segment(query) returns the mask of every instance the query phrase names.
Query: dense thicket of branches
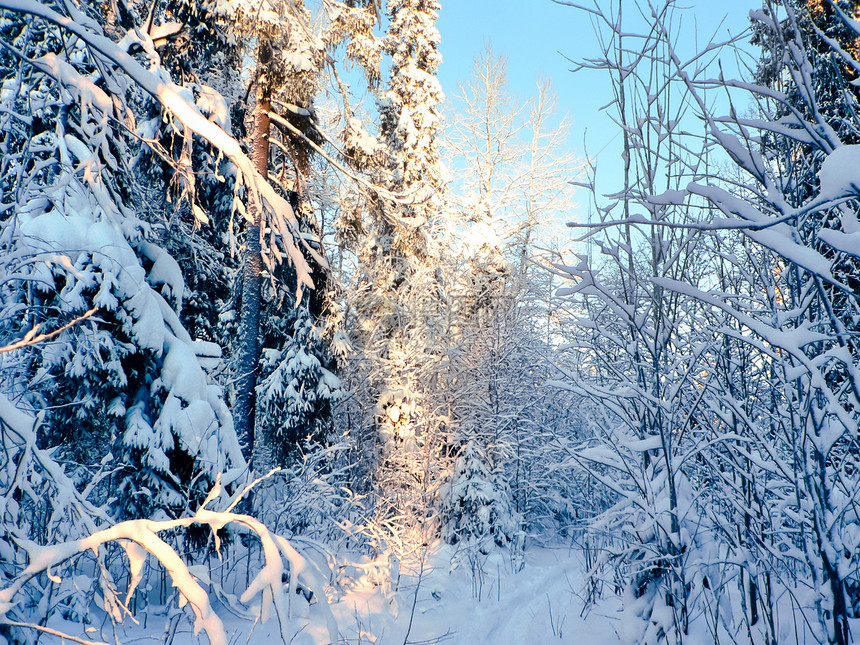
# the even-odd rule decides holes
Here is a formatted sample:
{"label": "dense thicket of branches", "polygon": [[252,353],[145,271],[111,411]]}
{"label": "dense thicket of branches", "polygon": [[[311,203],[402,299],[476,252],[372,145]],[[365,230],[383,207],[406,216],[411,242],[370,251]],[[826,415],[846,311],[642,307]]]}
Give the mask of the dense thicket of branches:
{"label": "dense thicket of branches", "polygon": [[[856,93],[851,85],[858,68],[853,4],[835,2],[770,2],[752,14],[754,42],[763,49],[751,77],[731,81],[716,75],[700,51],[686,57],[676,37],[680,15],[671,4],[642,3],[638,17],[624,14],[621,6],[585,8],[598,21],[604,55],[583,64],[612,73],[617,119],[623,134],[624,184],[608,203],[596,198],[589,246],[595,250],[566,271],[576,283],[569,291],[581,315],[580,367],[565,384],[593,403],[594,437],[573,456],[613,491],[617,500],[592,527],[613,536],[608,562],[622,565],[631,640],[638,642],[681,641],[701,628],[690,621],[704,614],[713,637],[771,643],[785,640],[784,607],[808,620],[812,637],[821,642],[850,643],[852,619],[857,616],[857,517],[853,510],[860,492],[856,466],[858,417],[857,264]],[[691,111],[706,128],[697,135],[684,111]],[[716,112],[713,90],[722,91],[729,103]]]}

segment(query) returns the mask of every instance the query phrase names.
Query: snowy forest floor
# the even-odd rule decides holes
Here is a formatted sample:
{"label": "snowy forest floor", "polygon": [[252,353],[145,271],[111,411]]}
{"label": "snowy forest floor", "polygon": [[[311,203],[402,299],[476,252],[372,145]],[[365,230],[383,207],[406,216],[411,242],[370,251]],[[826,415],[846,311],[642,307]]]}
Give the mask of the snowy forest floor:
{"label": "snowy forest floor", "polygon": [[519,572],[512,572],[512,564],[505,551],[482,557],[474,576],[468,561],[452,572],[450,565],[451,553],[447,548],[437,552],[430,560],[416,593],[416,577],[410,576],[390,598],[374,590],[357,590],[345,597],[335,608],[341,628],[349,642],[358,642],[356,627],[348,625],[349,615],[367,631],[373,633],[378,644],[404,644],[414,601],[414,618],[408,637],[409,643],[491,643],[504,644],[578,642],[584,633],[592,643],[617,642],[612,612],[618,609],[616,602],[581,618],[585,585],[580,552],[559,547],[529,549],[525,555],[525,566]]}
{"label": "snowy forest floor", "polygon": [[[486,644],[503,645],[567,643],[586,645],[638,641],[630,631],[631,615],[622,613],[622,599],[604,584],[602,598],[584,611],[587,585],[583,552],[578,546],[532,546],[525,551],[522,569],[505,549],[469,562],[448,545],[427,550],[423,572],[420,576],[401,573],[396,580],[379,581],[380,568],[360,563],[343,568],[345,583],[328,596],[340,633],[340,643],[377,645]],[[191,611],[178,612],[174,601],[170,611],[149,607],[147,618],[113,627],[107,616],[88,615],[89,626],[53,618],[49,626],[81,639],[121,643],[209,644],[204,632],[194,636]],[[239,618],[237,608],[215,601],[212,608],[224,619],[230,645],[273,645],[285,641],[293,645],[304,645],[324,636],[323,620],[316,602],[306,603],[299,595],[292,603],[293,616],[283,635],[276,617],[261,624]],[[782,592],[778,622],[779,642],[810,644],[818,641],[803,627],[804,617],[814,619],[812,606],[799,613],[792,609],[788,600],[792,592]],[[742,626],[729,635],[723,628],[716,642],[707,616],[696,616],[684,641],[690,645],[749,642],[747,632]],[[860,634],[860,621],[853,621],[854,634]],[[42,642],[61,642],[43,635]],[[450,562],[460,560],[460,566],[452,567]],[[360,574],[365,565],[368,574]]]}
{"label": "snowy forest floor", "polygon": [[[452,570],[451,561],[458,556],[449,546],[428,551],[422,576],[401,574],[398,581],[377,582],[372,575],[356,576],[330,600],[343,642],[382,645],[448,643],[452,644],[597,643],[618,642],[617,626],[621,602],[612,595],[598,607],[581,617],[585,587],[584,568],[580,550],[562,546],[534,547],[527,550],[521,571],[505,549],[480,558],[473,569],[468,559]],[[90,625],[87,630],[78,622],[51,620],[51,627],[81,638],[125,643],[209,643],[204,633],[194,636],[191,612],[186,609],[180,621],[175,611],[159,613],[151,607],[148,619],[137,624],[127,620],[115,629],[106,616],[89,616]],[[236,616],[223,603],[215,602],[212,607],[222,617],[231,645],[274,645],[282,641],[278,621],[275,617],[262,624],[253,624]],[[294,622],[288,627],[291,645],[314,642],[312,623],[322,623],[309,616],[309,606],[300,598],[292,603]]]}

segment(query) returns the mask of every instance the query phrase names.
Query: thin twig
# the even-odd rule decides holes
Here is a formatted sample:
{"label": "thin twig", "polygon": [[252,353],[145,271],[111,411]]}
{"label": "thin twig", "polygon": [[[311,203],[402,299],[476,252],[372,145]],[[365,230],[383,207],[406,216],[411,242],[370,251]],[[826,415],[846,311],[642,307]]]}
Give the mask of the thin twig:
{"label": "thin twig", "polygon": [[7,620],[4,619],[0,624],[8,625],[32,629],[46,633],[60,638],[69,640],[86,645],[108,645],[108,643],[101,641],[97,641],[85,640],[81,638],[69,635],[54,629],[36,624],[26,623]]}
{"label": "thin twig", "polygon": [[76,324],[92,316],[99,310],[97,306],[89,310],[85,313],[59,328],[51,332],[37,335],[40,324],[36,325],[27,333],[23,339],[2,347],[0,347],[0,354],[16,350],[39,343],[56,336],[72,327]]}
{"label": "thin twig", "polygon": [[420,566],[417,581],[410,613],[409,621],[404,639],[404,645],[409,644],[409,637],[412,628],[417,601],[423,577],[428,549],[424,548],[420,560]]}

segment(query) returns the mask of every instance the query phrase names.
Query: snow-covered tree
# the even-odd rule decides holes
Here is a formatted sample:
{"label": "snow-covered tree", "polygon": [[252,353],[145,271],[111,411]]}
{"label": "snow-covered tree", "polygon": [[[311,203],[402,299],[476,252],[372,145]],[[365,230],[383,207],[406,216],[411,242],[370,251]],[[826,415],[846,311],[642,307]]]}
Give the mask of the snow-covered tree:
{"label": "snow-covered tree", "polygon": [[[257,213],[259,257],[271,278],[262,289],[269,310],[286,310],[278,320],[268,319],[262,342],[269,345],[264,401],[273,439],[295,441],[327,432],[326,407],[338,388],[314,325],[322,300],[306,297],[302,309],[294,308],[298,289],[324,285],[303,254],[324,265],[310,215],[296,216],[308,193],[306,143],[314,140],[312,111],[300,92],[314,89],[300,79],[313,55],[322,60],[319,41],[304,48],[306,15],[296,9],[285,63],[293,70],[291,93],[278,94],[288,115],[271,114],[286,134],[268,137],[278,150],[259,172],[242,149],[242,38],[253,39],[222,10],[241,12],[242,6],[98,4],[11,2],[2,4],[2,160],[0,242],[2,246],[0,428],[5,449],[0,463],[3,504],[1,541],[4,584],[27,565],[26,540],[45,542],[82,537],[122,517],[186,517],[196,509],[217,478],[231,490],[247,476],[246,464],[221,385],[224,374],[220,343],[232,350],[226,336],[237,294],[231,292],[237,264],[228,257],[237,247],[238,220],[246,213]],[[43,593],[38,618],[67,606],[74,584],[54,589],[52,576],[25,585],[31,598]],[[113,597],[110,562],[94,580],[110,606]]]}
{"label": "snow-covered tree", "polygon": [[349,303],[353,350],[358,361],[352,381],[363,410],[355,411],[361,419],[355,435],[366,451],[363,460],[379,495],[379,515],[383,524],[391,518],[403,518],[400,529],[415,531],[408,548],[425,543],[439,528],[432,511],[435,489],[443,467],[444,426],[439,365],[445,360],[445,320],[441,300],[434,234],[445,197],[439,162],[442,91],[435,73],[441,59],[438,51],[439,35],[435,25],[439,7],[434,0],[392,0],[384,8],[388,20],[381,51],[390,58],[390,67],[379,88],[377,102],[380,118],[378,136],[374,136],[354,118],[350,119],[342,136],[352,164],[372,182],[342,210],[339,222],[341,232],[356,242],[357,267]]}
{"label": "snow-covered tree", "polygon": [[[779,639],[775,597],[780,590],[808,586],[812,593],[793,597],[792,610],[805,614],[818,641],[848,643],[857,587],[852,561],[856,546],[856,518],[850,509],[857,499],[856,452],[858,351],[853,336],[857,318],[856,290],[851,287],[857,255],[850,242],[857,229],[854,96],[849,83],[858,67],[848,34],[855,28],[847,8],[833,1],[821,21],[821,3],[770,3],[754,14],[756,42],[767,47],[757,82],[711,79],[699,53],[687,59],[681,55],[671,14],[650,5],[644,13],[651,46],[624,48],[633,35],[613,18],[606,21],[613,52],[630,52],[638,62],[660,60],[663,78],[690,104],[705,127],[703,136],[671,127],[684,119],[665,110],[650,116],[649,107],[660,103],[659,91],[615,95],[645,113],[621,121],[627,140],[623,157],[627,169],[644,155],[655,155],[657,173],[646,171],[618,197],[618,207],[602,210],[595,237],[618,236],[620,243],[597,246],[613,260],[629,258],[620,275],[643,275],[612,298],[584,262],[568,271],[582,281],[574,290],[596,296],[607,305],[588,316],[587,325],[598,332],[592,356],[605,366],[598,379],[578,380],[608,411],[601,433],[624,418],[663,419],[669,422],[654,448],[646,435],[627,447],[647,457],[651,450],[665,463],[642,461],[651,481],[663,469],[664,497],[638,505],[645,513],[678,515],[657,531],[653,544],[679,536],[684,559],[673,558],[673,544],[661,551],[645,578],[635,572],[630,605],[645,616],[642,599],[659,572],[689,573],[690,586],[674,587],[669,605],[677,621],[684,593],[688,607],[733,596],[724,588],[731,576],[721,562],[738,568],[739,608],[726,601],[712,629],[770,642]],[[675,166],[675,186],[650,186],[647,179],[670,168],[701,143],[721,149],[734,170],[720,172],[708,161]],[[709,90],[728,90],[729,101],[737,105],[737,92],[754,101],[755,112],[746,118],[731,104],[719,118]],[[603,451],[580,452],[577,458],[632,472],[631,461],[616,447],[610,460]],[[658,618],[644,632],[654,638],[682,639],[683,621],[661,625]],[[646,342],[648,361],[635,361],[638,335],[663,341],[662,362]],[[638,264],[628,231],[647,233],[650,240]],[[683,268],[685,259],[696,258],[687,270],[663,272],[643,258],[666,257],[663,267]],[[649,374],[660,375],[653,388],[639,389],[634,384]],[[659,322],[661,302],[678,304],[662,311],[682,315]],[[684,507],[700,518],[694,531],[685,522]],[[634,303],[644,296],[650,307],[639,317]],[[695,504],[685,500],[693,482],[700,490]],[[624,504],[637,497],[623,487],[616,490]],[[632,73],[636,85],[652,75]],[[632,522],[641,541],[643,523]],[[614,533],[624,526],[599,524]]]}
{"label": "snow-covered tree", "polygon": [[[549,483],[541,479],[539,461],[551,468],[541,448],[568,429],[566,414],[548,412],[553,395],[545,387],[550,339],[547,335],[548,310],[541,308],[537,294],[547,274],[539,267],[547,251],[539,250],[552,242],[556,220],[571,204],[573,188],[570,182],[581,167],[574,154],[567,150],[567,119],[556,115],[556,98],[548,82],[538,82],[536,95],[527,101],[508,94],[505,59],[495,56],[489,45],[476,59],[472,75],[455,93],[451,121],[445,143],[452,181],[446,237],[454,241],[446,251],[457,264],[453,295],[460,303],[457,337],[458,353],[452,362],[456,380],[450,383],[452,451],[470,450],[470,460],[485,458],[484,469],[493,475],[496,490],[511,497],[498,501],[517,515],[503,520],[507,531],[495,533],[500,544],[516,537],[524,524],[542,516],[541,525],[549,518],[536,490]],[[468,508],[452,498],[445,510],[451,518],[467,512]],[[462,479],[455,468],[451,481]]]}
{"label": "snow-covered tree", "polygon": [[667,281],[707,288],[711,266],[703,235],[696,227],[700,205],[682,198],[687,179],[703,171],[708,153],[701,136],[681,140],[688,116],[690,91],[676,80],[681,73],[669,61],[676,44],[667,35],[651,28],[650,23],[678,24],[672,3],[644,4],[630,17],[622,3],[583,8],[597,23],[603,50],[579,65],[605,71],[611,76],[613,117],[621,132],[622,184],[605,198],[596,194],[592,175],[592,221],[586,224],[588,249],[559,270],[576,282],[566,289],[579,329],[570,342],[579,355],[563,386],[582,397],[590,435],[569,454],[608,491],[611,502],[589,525],[596,535],[612,535],[605,552],[623,590],[626,639],[633,643],[682,642],[688,634],[690,619],[710,602],[701,592],[708,572],[713,525],[700,517],[688,458],[707,441],[695,419],[707,409],[706,386],[711,371],[708,352],[715,337],[706,317],[707,307],[685,294],[665,287]]}
{"label": "snow-covered tree", "polygon": [[[846,510],[855,504],[860,488],[854,465],[860,396],[856,335],[858,306],[855,276],[858,254],[849,241],[857,230],[856,136],[858,131],[856,97],[848,82],[860,67],[855,49],[843,47],[833,31],[858,32],[846,5],[831,2],[831,26],[824,28],[815,4],[774,3],[753,14],[775,70],[764,85],[742,84],[760,112],[748,120],[734,115],[721,124],[706,108],[700,87],[696,97],[711,134],[746,178],[744,193],[733,193],[713,181],[690,184],[688,192],[706,198],[731,224],[741,229],[746,237],[765,250],[776,279],[765,279],[769,300],[724,301],[709,293],[697,295],[735,318],[751,342],[766,351],[773,366],[770,376],[777,389],[771,407],[780,410],[769,426],[779,430],[788,451],[786,457],[772,455],[784,483],[777,497],[785,510],[773,519],[777,526],[795,531],[796,564],[804,563],[813,591],[820,639],[839,644],[850,642],[849,618],[855,614],[856,577],[851,563],[856,547],[856,517]],[[772,439],[762,434],[760,423],[749,423],[748,435],[765,450]],[[753,143],[756,134],[764,145]]]}
{"label": "snow-covered tree", "polygon": [[[4,373],[5,389],[14,398],[24,397],[24,407],[49,410],[39,438],[43,446],[61,446],[60,457],[75,470],[80,484],[97,486],[103,499],[114,497],[117,517],[148,515],[160,509],[177,514],[220,472],[245,466],[220,389],[209,382],[200,357],[218,357],[218,347],[191,339],[179,319],[186,285],[175,261],[149,237],[151,223],[142,220],[134,207],[145,199],[128,164],[136,148],[126,129],[135,125],[133,110],[141,105],[127,78],[156,95],[157,78],[106,37],[97,23],[72,6],[71,45],[63,46],[62,17],[44,5],[13,7],[38,16],[37,38],[20,15],[11,11],[5,25],[11,45],[3,50],[13,74],[5,75],[3,99],[14,116],[4,134],[4,163],[17,181],[5,185],[3,200],[11,214],[3,223],[3,251],[15,260],[7,266],[15,277],[3,287],[4,339],[11,341],[34,325],[53,328],[89,310],[96,310],[87,320],[31,348],[20,350],[22,356]],[[173,86],[165,85],[166,103],[205,130],[215,127],[192,101],[182,98]],[[134,32],[122,42],[124,48],[147,47]]]}

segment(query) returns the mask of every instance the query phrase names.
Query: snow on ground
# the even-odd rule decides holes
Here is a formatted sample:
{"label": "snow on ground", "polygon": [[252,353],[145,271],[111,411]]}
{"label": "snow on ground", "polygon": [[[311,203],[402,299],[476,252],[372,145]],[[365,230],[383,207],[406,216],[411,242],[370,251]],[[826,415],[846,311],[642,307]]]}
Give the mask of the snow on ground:
{"label": "snow on ground", "polygon": [[[616,631],[618,604],[613,600],[584,617],[580,616],[583,607],[584,577],[579,551],[560,548],[533,548],[526,551],[525,566],[520,572],[512,572],[512,564],[506,551],[485,557],[473,575],[468,561],[452,572],[450,565],[452,552],[447,548],[432,555],[416,591],[416,577],[404,578],[389,600],[376,588],[360,586],[347,594],[333,608],[343,635],[351,643],[401,644],[405,642],[414,600],[415,610],[408,643],[492,644],[567,643],[618,643]],[[365,634],[362,639],[358,637],[360,628]]]}
{"label": "snow on ground", "polygon": [[[508,550],[485,556],[473,565],[449,546],[429,552],[422,577],[400,573],[399,580],[386,579],[389,567],[380,568],[356,558],[343,566],[338,588],[329,590],[331,607],[341,632],[338,645],[431,645],[437,643],[456,645],[540,645],[556,643],[594,645],[638,642],[623,639],[621,600],[607,587],[598,603],[587,612],[583,611],[586,587],[582,551],[559,545],[552,547],[533,546],[525,552],[524,567],[512,562]],[[291,616],[282,627],[274,614],[262,624],[250,617],[259,610],[259,595],[247,607],[233,594],[216,594],[208,583],[219,579],[214,569],[198,565],[193,574],[208,588],[214,611],[222,618],[229,645],[305,645],[328,642],[323,608],[315,599],[309,604],[300,594],[291,597]],[[148,612],[115,626],[105,613],[90,606],[86,622],[64,620],[55,614],[48,626],[86,642],[185,645],[210,645],[204,631],[194,635],[190,609],[176,610],[175,596],[169,607],[150,605]],[[811,645],[817,641],[789,600],[802,590],[776,590],[779,642]],[[696,616],[684,641],[685,645],[712,645],[715,641],[707,617]],[[719,643],[745,643],[749,641],[745,627],[737,625],[730,634],[721,628]],[[243,577],[244,563],[224,560],[234,579]],[[42,634],[41,643],[67,643],[59,637]],[[765,642],[760,620],[754,636],[755,642]],[[852,633],[860,633],[860,620],[852,620]],[[805,606],[806,620],[815,616],[812,606]],[[158,585],[151,582],[141,585],[152,593]],[[89,578],[84,575],[81,591],[89,585]],[[460,560],[462,565],[453,569],[450,562]],[[736,587],[730,582],[728,591],[734,596]]]}
{"label": "snow on ground", "polygon": [[[430,555],[419,585],[415,576],[402,574],[398,585],[374,582],[371,575],[355,578],[353,586],[332,599],[332,609],[338,623],[343,643],[370,645],[428,645],[439,643],[454,645],[540,645],[558,643],[573,645],[611,645],[615,643],[637,643],[622,626],[621,598],[606,586],[596,605],[584,612],[586,588],[582,551],[577,547],[558,545],[550,547],[532,546],[525,553],[524,567],[518,571],[507,550],[483,557],[475,569],[451,547],[441,547]],[[791,607],[790,598],[801,590],[777,590],[777,620],[780,642],[812,645],[818,641],[803,624],[804,618]],[[276,645],[280,642],[277,621],[273,619],[264,625],[257,625],[249,639],[247,629],[234,631],[231,643],[254,645]],[[686,645],[713,645],[714,637],[709,628],[709,619],[697,614],[684,641]],[[745,628],[738,623],[730,634],[721,628],[719,643],[732,644],[749,642]],[[298,645],[315,642],[310,633],[301,629],[292,643]],[[760,620],[754,634],[756,642],[765,642]],[[852,633],[860,633],[860,621],[852,621]],[[730,582],[727,589],[730,595],[736,595],[735,584]],[[813,607],[806,606],[807,620],[814,617]],[[451,560],[463,560],[459,567],[452,569]]]}
{"label": "snow on ground", "polygon": [[[474,576],[468,561],[453,571],[450,562],[454,554],[448,546],[430,555],[419,585],[415,576],[401,574],[399,586],[393,587],[372,582],[370,575],[360,578],[332,604],[332,609],[340,628],[342,642],[383,645],[446,643],[452,645],[514,645],[556,643],[602,644],[619,642],[617,631],[620,604],[613,596],[582,618],[584,586],[583,567],[579,551],[565,548],[531,548],[526,552],[524,569],[514,573],[507,551],[484,557]],[[257,625],[248,641],[245,636],[238,640],[240,628],[235,624],[231,642],[253,645],[274,645],[279,642],[279,627],[274,619],[263,625]],[[296,644],[314,642],[305,629],[292,642]]]}
{"label": "snow on ground", "polygon": [[[515,572],[507,550],[481,558],[474,571],[467,560],[453,571],[450,562],[457,554],[448,546],[430,553],[419,585],[416,576],[400,574],[399,585],[374,583],[372,573],[354,578],[352,585],[330,600],[340,629],[341,643],[387,645],[446,643],[452,645],[574,643],[597,644],[618,642],[619,602],[611,595],[585,617],[581,616],[585,583],[579,549],[534,547],[526,551],[524,568]],[[196,644],[209,645],[204,632],[194,636],[191,622],[171,611],[161,614],[152,606],[149,615],[137,625],[127,620],[115,628],[106,617],[90,616],[90,625],[83,629],[81,623],[52,620],[50,626],[73,636],[110,642]],[[283,642],[277,616],[261,624],[240,618],[236,609],[216,600],[212,607],[222,617],[230,645],[277,645]],[[292,616],[285,631],[287,643],[298,645],[325,641],[324,620],[315,602],[309,606],[300,595],[292,599]],[[42,642],[60,642],[50,638]]]}
{"label": "snow on ground", "polygon": [[[621,599],[606,587],[598,604],[584,612],[586,588],[582,550],[559,545],[552,547],[533,546],[525,552],[523,568],[511,560],[509,550],[470,560],[446,545],[428,551],[422,576],[402,573],[393,580],[387,576],[396,566],[381,567],[357,557],[343,560],[337,587],[328,589],[330,605],[341,633],[338,644],[389,645],[429,645],[443,642],[452,645],[539,645],[557,643],[592,645],[638,642],[622,624]],[[259,613],[259,594],[247,607],[233,594],[214,593],[210,583],[220,578],[214,569],[198,565],[192,573],[209,591],[214,611],[222,618],[229,645],[305,645],[328,642],[323,606],[313,598],[310,604],[300,594],[290,597],[291,617],[281,625],[276,615],[261,623],[251,616]],[[177,612],[174,598],[167,608],[151,604],[147,614],[115,626],[105,614],[91,607],[87,623],[64,621],[55,615],[49,627],[85,640],[113,643],[210,645],[204,632],[194,635],[190,611]],[[812,645],[816,641],[789,600],[801,590],[776,590],[779,641]],[[708,617],[696,615],[683,642],[687,645],[714,644]],[[736,625],[730,634],[721,628],[719,643],[744,643],[750,641],[744,626]],[[225,560],[229,579],[243,578],[244,563]],[[760,620],[754,631],[754,642],[765,642]],[[730,596],[736,595],[736,586],[730,580],[726,589]],[[42,642],[61,643],[62,639],[43,635]],[[852,622],[852,633],[860,633],[860,619]],[[811,606],[804,607],[808,619],[815,615]],[[150,594],[159,585],[148,583]]]}

